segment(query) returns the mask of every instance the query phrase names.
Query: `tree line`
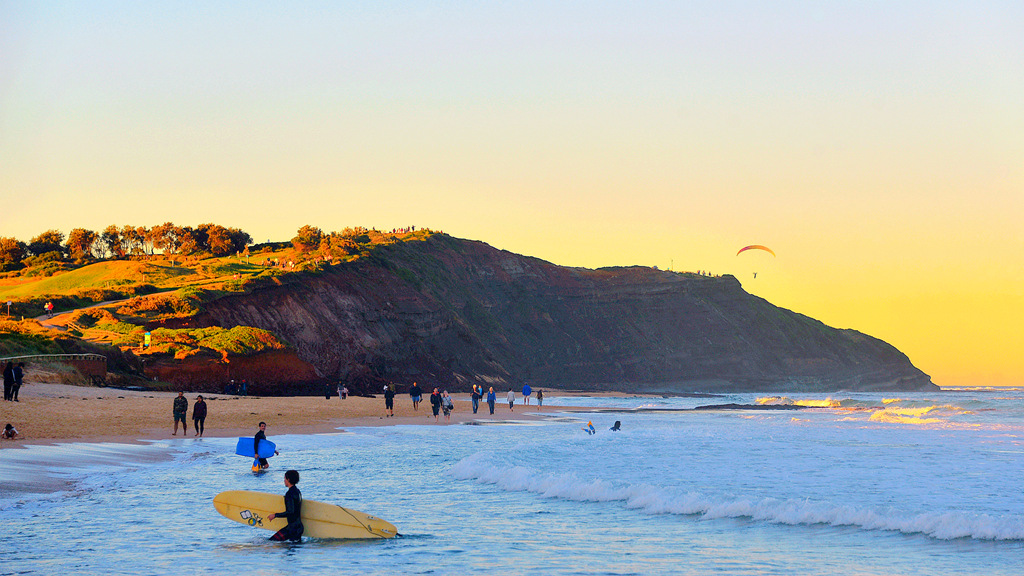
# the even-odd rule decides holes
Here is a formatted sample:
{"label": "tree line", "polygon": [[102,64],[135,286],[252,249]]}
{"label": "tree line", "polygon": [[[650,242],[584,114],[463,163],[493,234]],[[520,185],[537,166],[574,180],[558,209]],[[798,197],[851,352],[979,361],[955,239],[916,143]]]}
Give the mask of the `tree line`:
{"label": "tree line", "polygon": [[158,251],[164,254],[190,255],[198,253],[208,253],[214,256],[223,256],[243,251],[253,243],[251,236],[242,230],[209,223],[196,226],[179,226],[169,222],[151,227],[126,225],[122,226],[110,225],[101,232],[76,227],[66,237],[60,230],[48,230],[31,239],[27,244],[13,237],[0,237],[0,269],[7,271],[40,262],[69,260],[79,262],[95,259],[120,259],[136,256],[151,255]]}

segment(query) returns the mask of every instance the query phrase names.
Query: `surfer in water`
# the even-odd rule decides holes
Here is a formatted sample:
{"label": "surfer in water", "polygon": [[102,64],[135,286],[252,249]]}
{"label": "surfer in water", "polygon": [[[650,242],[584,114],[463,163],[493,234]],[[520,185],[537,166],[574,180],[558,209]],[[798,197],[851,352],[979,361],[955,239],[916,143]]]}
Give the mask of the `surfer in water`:
{"label": "surfer in water", "polygon": [[609,429],[612,431],[620,431],[621,422],[619,421],[615,421],[614,425]]}
{"label": "surfer in water", "polygon": [[[264,470],[269,467],[269,463],[266,458],[259,457],[259,444],[261,440],[266,440],[266,436],[265,431],[267,426],[265,422],[259,422],[259,429],[254,438],[254,453],[257,457],[259,465],[259,469]],[[277,455],[278,451],[275,450],[274,454]]]}
{"label": "surfer in water", "polygon": [[299,474],[296,470],[288,470],[284,475],[284,484],[288,489],[284,496],[285,511],[268,515],[268,520],[272,521],[277,517],[285,517],[288,524],[272,536],[270,540],[281,541],[287,540],[300,541],[305,528],[301,521],[302,496],[300,491],[296,486],[300,479]]}

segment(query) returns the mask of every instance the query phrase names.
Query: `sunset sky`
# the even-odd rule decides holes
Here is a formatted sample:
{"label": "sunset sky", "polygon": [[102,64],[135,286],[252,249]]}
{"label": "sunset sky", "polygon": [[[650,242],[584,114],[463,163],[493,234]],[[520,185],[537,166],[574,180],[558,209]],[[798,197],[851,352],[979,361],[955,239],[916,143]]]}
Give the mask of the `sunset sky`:
{"label": "sunset sky", "polygon": [[[212,222],[244,229],[257,241],[290,239],[304,223],[324,228],[421,226],[568,266],[642,265],[736,276],[751,293],[839,328],[857,329],[895,344],[939,386],[1024,384],[1024,2],[723,1],[667,2],[28,2],[0,1],[0,235],[27,240],[47,229]],[[778,256],[736,251],[747,244],[767,244]]]}

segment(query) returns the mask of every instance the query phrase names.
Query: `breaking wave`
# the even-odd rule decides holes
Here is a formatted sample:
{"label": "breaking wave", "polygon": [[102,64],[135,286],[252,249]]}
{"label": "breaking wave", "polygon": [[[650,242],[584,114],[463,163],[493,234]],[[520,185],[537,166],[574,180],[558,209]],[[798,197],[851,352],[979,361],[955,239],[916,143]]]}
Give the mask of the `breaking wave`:
{"label": "breaking wave", "polygon": [[774,498],[752,499],[705,495],[697,492],[679,493],[649,484],[620,485],[601,479],[583,479],[572,473],[544,474],[523,466],[497,466],[482,453],[462,459],[452,467],[452,474],[456,478],[495,486],[505,491],[534,493],[546,498],[556,498],[579,502],[622,502],[625,507],[649,514],[670,514],[699,516],[704,519],[736,518],[790,525],[827,525],[925,535],[936,539],[949,540],[963,538],[983,540],[1024,540],[1024,518],[1013,516],[971,515],[956,511],[909,513],[892,510],[882,511],[824,502]]}

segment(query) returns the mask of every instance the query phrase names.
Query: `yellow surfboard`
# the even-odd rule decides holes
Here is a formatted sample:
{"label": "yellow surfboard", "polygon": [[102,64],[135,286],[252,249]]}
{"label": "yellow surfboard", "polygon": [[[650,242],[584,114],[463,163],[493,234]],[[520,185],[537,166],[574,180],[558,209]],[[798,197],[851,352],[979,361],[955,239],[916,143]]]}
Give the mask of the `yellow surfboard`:
{"label": "yellow surfboard", "polygon": [[[391,523],[367,514],[335,505],[316,501],[302,499],[301,518],[304,528],[304,536],[314,538],[339,539],[367,539],[392,538],[397,535],[397,528]],[[215,496],[213,502],[217,511],[227,518],[243,524],[276,532],[287,525],[285,518],[275,518],[272,522],[267,520],[268,515],[284,511],[285,507],[283,495],[251,491],[225,491]]]}

